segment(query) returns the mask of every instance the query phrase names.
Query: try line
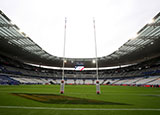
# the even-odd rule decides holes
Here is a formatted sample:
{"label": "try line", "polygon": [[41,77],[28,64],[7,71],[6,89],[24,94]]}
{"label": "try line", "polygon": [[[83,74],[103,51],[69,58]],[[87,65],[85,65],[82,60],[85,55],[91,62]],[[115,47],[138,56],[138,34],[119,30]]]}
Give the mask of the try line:
{"label": "try line", "polygon": [[77,110],[80,111],[78,110],[84,111],[82,110],[87,111],[85,110],[90,111],[113,111],[111,110],[118,111],[160,111],[160,109],[148,108],[61,108],[47,107],[34,107],[20,106],[0,106],[0,108],[4,108],[15,109],[29,109],[40,110],[44,109],[42,110],[66,110],[64,111],[69,110]]}

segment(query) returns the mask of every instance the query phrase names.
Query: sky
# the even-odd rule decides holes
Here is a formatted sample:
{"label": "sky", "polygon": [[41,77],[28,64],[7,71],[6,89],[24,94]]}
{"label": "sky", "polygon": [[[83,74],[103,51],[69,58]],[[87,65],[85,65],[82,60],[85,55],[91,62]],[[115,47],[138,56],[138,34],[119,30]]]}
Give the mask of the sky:
{"label": "sky", "polygon": [[74,58],[91,58],[95,57],[94,29],[93,28],[93,17],[95,20],[96,31],[97,47],[97,56],[100,57],[108,55],[115,51],[126,42],[134,37],[138,31],[154,17],[160,10],[160,0],[0,0],[0,9],[11,19],[13,24],[15,24],[19,27],[21,31],[25,33],[36,43],[40,46],[46,51],[52,55],[62,57],[63,55],[64,33],[64,29],[65,17],[67,18],[66,31],[66,46],[65,57]]}

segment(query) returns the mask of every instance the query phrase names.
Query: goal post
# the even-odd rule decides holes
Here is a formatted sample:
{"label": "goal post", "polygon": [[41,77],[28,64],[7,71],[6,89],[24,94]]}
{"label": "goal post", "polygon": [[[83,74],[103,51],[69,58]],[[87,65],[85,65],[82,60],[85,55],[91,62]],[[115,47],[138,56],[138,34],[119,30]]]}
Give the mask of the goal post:
{"label": "goal post", "polygon": [[60,85],[60,93],[63,94],[64,92],[65,85],[64,76],[65,76],[64,73],[64,69],[66,61],[65,56],[66,40],[66,29],[67,19],[65,16],[65,20],[64,33],[64,42],[63,55],[63,61],[62,74],[62,79]]}
{"label": "goal post", "polygon": [[100,90],[99,75],[98,70],[99,69],[98,64],[97,51],[97,47],[96,34],[95,20],[93,17],[93,22],[94,34],[95,48],[95,54],[96,62],[95,60],[96,66],[96,93],[99,94],[101,93]]}

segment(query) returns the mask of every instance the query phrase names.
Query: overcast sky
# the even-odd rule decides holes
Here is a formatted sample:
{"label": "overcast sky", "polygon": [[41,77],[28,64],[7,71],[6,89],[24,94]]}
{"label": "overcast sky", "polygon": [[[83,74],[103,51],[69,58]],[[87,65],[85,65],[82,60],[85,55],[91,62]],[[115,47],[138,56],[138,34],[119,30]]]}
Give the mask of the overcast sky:
{"label": "overcast sky", "polygon": [[63,57],[64,26],[64,20],[66,16],[67,18],[66,45],[66,57],[81,58],[86,58],[95,57],[94,43],[93,18],[94,16],[96,23],[96,33],[98,53],[98,57],[105,56],[112,53],[116,50],[129,39],[135,36],[137,32],[157,14],[160,10],[160,0],[0,0],[0,8],[12,21],[14,23],[34,41],[49,53],[53,55]]}

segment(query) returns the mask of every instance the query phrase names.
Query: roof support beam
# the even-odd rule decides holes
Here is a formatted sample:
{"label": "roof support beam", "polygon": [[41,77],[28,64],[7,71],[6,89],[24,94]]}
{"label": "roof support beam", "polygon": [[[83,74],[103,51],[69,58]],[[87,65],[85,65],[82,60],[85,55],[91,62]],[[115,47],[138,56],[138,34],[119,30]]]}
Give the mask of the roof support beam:
{"label": "roof support beam", "polygon": [[3,38],[11,40],[16,40],[23,39],[27,39],[27,37],[14,36],[4,36],[0,35],[0,38]]}
{"label": "roof support beam", "polygon": [[107,59],[111,59],[113,57],[109,55],[109,56],[104,57]]}
{"label": "roof support beam", "polygon": [[45,58],[49,57],[49,55],[45,53],[46,54],[41,55],[42,59],[44,56]]}
{"label": "roof support beam", "polygon": [[113,54],[117,54],[121,56],[122,55],[126,54],[126,52],[122,52],[118,51]]}
{"label": "roof support beam", "polygon": [[14,36],[2,36],[2,37],[11,41],[14,40],[27,39],[27,37]]}
{"label": "roof support beam", "polygon": [[25,45],[20,46],[22,47],[29,47],[36,46],[36,44],[27,44]]}
{"label": "roof support beam", "polygon": [[141,36],[136,38],[146,40],[149,39],[156,39],[160,38],[160,36]]}
{"label": "roof support beam", "polygon": [[134,44],[124,44],[124,46],[131,47],[140,47],[142,45]]}
{"label": "roof support beam", "polygon": [[46,52],[42,52],[44,50],[36,50],[32,49],[34,50],[29,50],[35,53],[36,51],[36,53],[41,52],[43,53],[39,53],[42,54]]}
{"label": "roof support beam", "polygon": [[[109,55],[111,58],[118,58],[120,55],[116,53],[113,53]],[[107,55],[107,57],[108,57],[108,56]]]}
{"label": "roof support beam", "polygon": [[53,59],[55,57],[53,56],[49,56],[48,59]]}
{"label": "roof support beam", "polygon": [[160,22],[156,22],[158,23],[154,23],[148,24],[148,26],[152,26],[157,27],[155,26],[160,26]]}
{"label": "roof support beam", "polygon": [[119,49],[118,52],[130,52],[127,50],[123,50]]}
{"label": "roof support beam", "polygon": [[17,29],[16,25],[12,24],[0,23],[0,27],[8,27],[6,28],[12,27],[16,27]]}

